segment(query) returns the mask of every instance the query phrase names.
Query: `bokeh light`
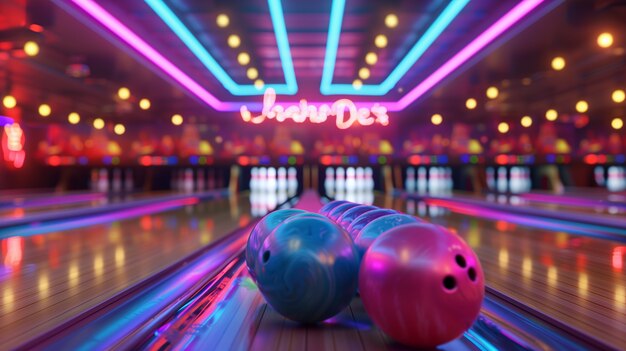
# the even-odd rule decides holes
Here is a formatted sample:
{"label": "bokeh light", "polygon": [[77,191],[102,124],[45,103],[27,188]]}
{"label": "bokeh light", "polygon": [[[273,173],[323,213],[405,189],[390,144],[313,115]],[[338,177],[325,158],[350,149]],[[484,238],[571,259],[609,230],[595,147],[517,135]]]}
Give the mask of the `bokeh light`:
{"label": "bokeh light", "polygon": [[508,123],[504,122],[502,122],[498,124],[498,131],[503,134],[507,133],[508,132],[510,128]]}
{"label": "bokeh light", "polygon": [[230,21],[229,17],[225,14],[218,14],[218,16],[216,18],[216,23],[218,27],[223,28],[224,28],[228,26]]}
{"label": "bokeh light", "polygon": [[95,118],[93,122],[93,126],[94,128],[99,130],[104,128],[105,124],[104,120],[101,118]]}
{"label": "bokeh light", "polygon": [[51,112],[51,107],[47,104],[43,103],[45,104],[41,104],[38,108],[38,111],[39,115],[43,117],[47,117],[50,116]]}
{"label": "bokeh light", "polygon": [[521,125],[526,128],[532,126],[533,121],[531,117],[529,116],[523,116],[520,121]]}
{"label": "bokeh light", "polygon": [[600,34],[597,38],[597,43],[599,47],[603,48],[607,48],[611,47],[614,41],[613,36],[611,33],[605,32]]}
{"label": "bokeh light", "polygon": [[554,109],[550,109],[546,111],[545,116],[548,121],[555,121],[558,117],[558,112]]}
{"label": "bokeh light", "polygon": [[443,118],[441,114],[433,114],[431,117],[431,123],[434,125],[439,125],[443,122]]}
{"label": "bokeh light", "polygon": [[183,122],[183,117],[179,114],[174,114],[171,118],[171,122],[172,124],[177,126],[182,124]]}
{"label": "bokeh light", "polygon": [[23,47],[24,53],[28,56],[32,57],[38,55],[40,48],[38,44],[36,42],[32,41],[27,41],[24,45]]}
{"label": "bokeh light", "polygon": [[68,114],[68,122],[72,124],[78,124],[80,121],[80,116],[79,114],[75,112],[70,112],[72,113]]}
{"label": "bokeh light", "polygon": [[551,66],[554,70],[559,71],[564,69],[566,64],[565,59],[562,57],[558,56],[554,58],[553,58],[551,62]]}

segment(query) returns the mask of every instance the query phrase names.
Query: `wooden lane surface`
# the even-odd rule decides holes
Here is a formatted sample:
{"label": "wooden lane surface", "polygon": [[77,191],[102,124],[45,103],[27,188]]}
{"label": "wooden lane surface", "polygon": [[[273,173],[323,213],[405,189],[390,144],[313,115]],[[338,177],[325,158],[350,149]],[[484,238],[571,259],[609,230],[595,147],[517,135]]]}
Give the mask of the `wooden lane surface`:
{"label": "wooden lane surface", "polygon": [[[525,304],[598,339],[602,340],[618,349],[626,349],[626,247],[619,243],[605,240],[513,224],[508,222],[488,220],[440,210],[437,217],[425,218],[433,222],[454,229],[474,248],[480,258],[488,285]],[[419,206],[403,200],[378,198],[376,203],[409,213]]]}
{"label": "wooden lane surface", "polygon": [[246,197],[206,202],[158,214],[65,231],[27,237],[13,237],[2,240],[2,253],[0,260],[0,341],[1,349],[10,349],[93,306],[99,304],[125,288],[163,269],[233,230],[250,219],[250,203]]}

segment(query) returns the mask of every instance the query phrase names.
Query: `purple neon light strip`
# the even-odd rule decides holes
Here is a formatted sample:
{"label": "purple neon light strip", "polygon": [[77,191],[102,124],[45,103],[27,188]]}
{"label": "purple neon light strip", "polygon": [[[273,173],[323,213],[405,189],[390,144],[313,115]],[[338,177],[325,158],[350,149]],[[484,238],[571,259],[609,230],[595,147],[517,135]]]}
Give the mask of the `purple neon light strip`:
{"label": "purple neon light strip", "polygon": [[[526,0],[521,2],[517,5],[491,26],[477,37],[443,65],[420,83],[408,93],[400,99],[394,107],[402,110],[408,106],[461,66],[505,31],[510,28],[522,18],[543,2],[545,0]],[[388,107],[389,111],[392,108]]]}
{"label": "purple neon light strip", "polygon": [[[196,82],[184,73],[109,13],[92,0],[70,0],[86,12],[166,73],[180,84],[217,111],[239,111],[240,106],[245,105],[252,111],[259,111],[263,105],[258,102],[224,102],[219,100]],[[388,111],[402,111],[470,59],[504,32],[510,28],[539,5],[546,0],[523,0],[476,38],[398,101],[370,102],[372,101],[355,102],[358,106],[371,108],[376,103],[387,107]],[[332,102],[308,102],[312,105],[332,104]],[[294,104],[298,102],[280,102],[284,104]]]}

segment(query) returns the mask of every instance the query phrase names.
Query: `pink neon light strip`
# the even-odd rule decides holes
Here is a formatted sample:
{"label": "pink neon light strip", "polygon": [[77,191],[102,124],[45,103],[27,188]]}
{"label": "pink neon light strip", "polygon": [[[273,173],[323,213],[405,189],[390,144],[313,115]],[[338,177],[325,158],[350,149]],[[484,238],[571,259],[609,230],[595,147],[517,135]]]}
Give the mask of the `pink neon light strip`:
{"label": "pink neon light strip", "polygon": [[[242,105],[246,105],[250,111],[258,111],[262,108],[262,104],[258,102],[224,102],[219,100],[195,81],[184,73],[100,6],[91,0],[70,0],[86,12],[153,63],[184,87],[210,106],[219,111],[238,111]],[[376,104],[386,106],[389,111],[402,111],[470,59],[499,36],[538,6],[546,0],[523,0],[486,30],[399,100],[394,102],[385,101],[381,102],[354,102],[361,107],[371,107]],[[313,105],[331,104],[333,102],[309,102]]]}
{"label": "pink neon light strip", "polygon": [[204,102],[219,111],[238,110],[238,106],[229,107],[229,103],[225,103],[219,100],[195,81],[184,73],[168,60],[129,29],[109,13],[93,1],[89,0],[72,0],[72,1],[125,42],[136,50],[180,84],[186,88]]}
{"label": "pink neon light strip", "polygon": [[471,58],[494,40],[544,1],[545,0],[525,0],[518,4],[495,23],[477,37],[454,56],[399,100],[394,107],[387,105],[388,109],[396,111],[402,110],[418,99],[437,84]]}

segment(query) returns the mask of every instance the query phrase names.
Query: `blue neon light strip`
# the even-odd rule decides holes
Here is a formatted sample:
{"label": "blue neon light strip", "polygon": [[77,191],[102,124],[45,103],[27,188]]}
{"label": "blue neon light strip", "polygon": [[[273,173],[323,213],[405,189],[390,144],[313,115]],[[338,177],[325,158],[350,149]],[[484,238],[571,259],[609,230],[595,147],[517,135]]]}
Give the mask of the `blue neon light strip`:
{"label": "blue neon light strip", "polygon": [[274,88],[277,94],[293,95],[297,93],[298,88],[288,40],[282,7],[280,0],[268,0],[269,8],[279,52],[282,67],[285,78],[285,84],[265,84],[264,88],[260,89],[251,84],[239,84],[235,82],[223,68],[206,49],[176,15],[165,3],[163,0],[144,0],[152,9],[168,26],[174,33],[231,94],[239,96],[262,95],[266,88]]}
{"label": "blue neon light strip", "polygon": [[332,84],[339,41],[346,0],[334,0],[332,4],[326,50],[320,90],[323,95],[338,95],[343,94],[381,96],[387,94],[419,59],[424,53],[458,15],[470,0],[452,0],[419,39],[399,63],[385,79],[382,83],[363,85],[358,90],[351,84]]}

